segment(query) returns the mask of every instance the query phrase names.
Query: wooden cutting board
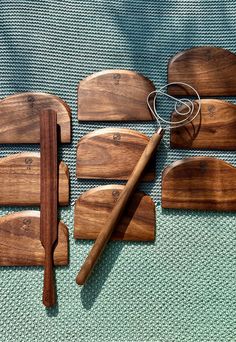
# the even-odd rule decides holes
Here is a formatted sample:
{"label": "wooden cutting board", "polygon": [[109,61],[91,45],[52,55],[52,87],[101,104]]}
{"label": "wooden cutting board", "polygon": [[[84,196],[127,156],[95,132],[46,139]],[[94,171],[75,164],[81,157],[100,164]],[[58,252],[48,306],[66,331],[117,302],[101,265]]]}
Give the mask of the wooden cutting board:
{"label": "wooden cutting board", "polygon": [[[143,134],[129,129],[119,128],[106,128],[94,131],[84,136],[79,142],[77,148],[77,166],[76,173],[78,178],[81,178],[127,180],[131,174],[149,140],[149,138]],[[147,181],[154,180],[155,176],[155,162],[153,159],[148,168],[144,174],[143,180]]]}
{"label": "wooden cutting board", "polygon": [[[236,150],[236,105],[225,101],[213,99],[201,99],[201,110],[198,116],[190,123],[184,126],[171,130],[170,138],[171,148],[207,149],[228,150]],[[180,120],[179,115],[172,113],[172,122]],[[196,111],[199,106],[196,105],[194,107]],[[184,107],[182,111],[187,110]],[[179,108],[180,112],[181,108]]]}
{"label": "wooden cutting board", "polygon": [[59,127],[58,134],[60,143],[69,143],[71,140],[71,112],[69,106],[60,98],[54,95],[43,93],[37,93],[28,92],[24,93],[21,93],[9,96],[0,101],[0,144],[17,143],[40,143],[40,126],[39,115],[40,111],[49,108],[57,112],[57,123]]}
{"label": "wooden cutting board", "polygon": [[[104,227],[115,204],[120,194],[124,187],[123,185],[107,185],[95,188],[83,193],[75,203],[74,220],[74,235],[75,239],[96,239],[99,232]],[[121,220],[111,238],[113,240],[149,241],[153,241],[155,238],[155,204],[149,196],[142,192],[136,192],[129,203],[128,208],[122,216]]]}
{"label": "wooden cutting board", "polygon": [[[44,249],[41,244],[40,239],[40,211],[22,211],[16,213],[0,217],[0,266],[33,266],[44,265]],[[54,261],[55,265],[68,265],[68,229],[61,221],[58,226],[58,243],[54,251]]]}
{"label": "wooden cutting board", "polygon": [[222,160],[210,157],[194,157],[191,158],[180,160],[173,163],[164,170],[162,178],[162,207],[165,208],[188,209],[209,210],[230,211],[236,211],[236,168]]}
{"label": "wooden cutting board", "polygon": [[[210,46],[204,46],[202,47],[197,47],[180,52],[170,59],[168,67],[168,83],[175,82],[184,82],[189,84],[195,88],[201,96],[232,96],[236,95],[236,55],[229,51],[221,48]],[[167,88],[170,95],[195,95],[189,88],[173,86]]]}
{"label": "wooden cutting board", "polygon": [[[38,206],[40,203],[40,153],[32,152],[25,152],[23,153],[15,154],[0,159],[0,205],[34,205]],[[59,167],[59,205],[67,205],[69,202],[69,175],[68,168],[64,162],[60,162]]]}
{"label": "wooden cutting board", "polygon": [[155,89],[153,83],[146,77],[133,71],[125,70],[106,70],[91,75],[80,82],[78,88],[78,119],[81,121],[125,121],[154,120],[147,106],[147,95]]}

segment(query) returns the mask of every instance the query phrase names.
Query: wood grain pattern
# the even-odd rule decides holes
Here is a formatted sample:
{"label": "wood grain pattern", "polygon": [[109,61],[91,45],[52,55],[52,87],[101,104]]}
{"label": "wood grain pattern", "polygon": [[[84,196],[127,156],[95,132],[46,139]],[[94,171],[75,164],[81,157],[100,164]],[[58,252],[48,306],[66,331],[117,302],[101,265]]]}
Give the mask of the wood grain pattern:
{"label": "wood grain pattern", "polygon": [[[201,99],[201,110],[198,116],[190,123],[184,126],[171,130],[170,140],[172,148],[206,149],[229,150],[236,150],[236,105],[225,101],[213,99]],[[173,122],[179,120],[179,115],[173,112],[172,117]],[[199,106],[194,106],[195,112]],[[179,108],[180,112],[181,108]],[[184,111],[183,107],[182,111]]]}
{"label": "wood grain pattern", "polygon": [[148,108],[146,101],[148,94],[154,90],[155,88],[152,82],[144,76],[133,71],[125,70],[106,70],[91,75],[81,81],[78,87],[78,119],[81,121],[108,121],[153,120],[153,118]]}
{"label": "wood grain pattern", "polygon": [[165,208],[188,209],[209,210],[230,211],[236,211],[236,168],[222,160],[210,157],[194,157],[192,158],[184,159],[173,163],[164,170],[162,180],[162,207]]}
{"label": "wood grain pattern", "polygon": [[0,144],[17,143],[40,143],[40,127],[39,112],[45,109],[51,109],[57,112],[57,123],[59,126],[59,140],[63,143],[69,143],[71,140],[71,112],[69,107],[63,100],[53,94],[25,92],[27,93],[21,93],[9,96],[0,101]]}
{"label": "wood grain pattern", "polygon": [[164,133],[163,129],[159,127],[158,131],[153,134],[150,140],[145,148],[134,169],[128,181],[121,192],[112,210],[108,220],[98,235],[91,250],[90,251],[77,276],[76,281],[78,285],[83,285],[86,281],[92,271],[103,251],[117,225],[123,214],[135,190],[148,163],[159,145]]}
{"label": "wood grain pattern", "polygon": [[[183,51],[174,56],[169,62],[168,69],[168,82],[184,82],[189,84],[195,88],[199,92],[200,96],[232,96],[236,95],[236,55],[229,51],[221,48],[210,46],[205,46],[201,47],[197,47]],[[188,88],[176,86],[171,86],[168,90],[169,94],[174,95],[196,95]]]}
{"label": "wood grain pattern", "polygon": [[[142,153],[149,142],[149,138],[143,134],[133,130],[117,128],[106,128],[94,131],[84,136],[79,142],[77,148],[77,167],[76,172],[77,178],[127,180],[130,176]],[[146,181],[154,180],[155,176],[155,160],[153,159],[148,166],[142,179]]]}
{"label": "wood grain pattern", "polygon": [[[44,264],[45,253],[40,240],[40,212],[29,210],[15,213],[0,217],[0,266],[43,266]],[[58,243],[54,252],[54,264],[62,266],[68,264],[68,231],[66,226],[61,222],[58,223]]]}
{"label": "wood grain pattern", "polygon": [[[99,233],[103,228],[109,218],[109,216],[120,194],[124,187],[123,185],[108,185],[95,188],[83,193],[75,203],[74,220],[74,239],[96,239]],[[151,198],[143,192],[135,192],[128,206],[111,237],[112,240],[141,241],[153,241],[155,238],[155,205]]]}
{"label": "wood grain pattern", "polygon": [[56,292],[54,274],[53,254],[58,235],[58,221],[57,216],[58,196],[58,174],[57,151],[57,112],[50,110],[45,110],[40,113],[40,191],[40,239],[45,251],[44,276],[43,302],[46,307],[50,307],[56,304]]}
{"label": "wood grain pattern", "polygon": [[[26,152],[12,155],[0,159],[0,205],[23,205],[39,206],[40,202],[40,153],[34,152]],[[69,202],[69,175],[68,168],[64,162],[60,162],[59,167],[59,205],[67,205]]]}

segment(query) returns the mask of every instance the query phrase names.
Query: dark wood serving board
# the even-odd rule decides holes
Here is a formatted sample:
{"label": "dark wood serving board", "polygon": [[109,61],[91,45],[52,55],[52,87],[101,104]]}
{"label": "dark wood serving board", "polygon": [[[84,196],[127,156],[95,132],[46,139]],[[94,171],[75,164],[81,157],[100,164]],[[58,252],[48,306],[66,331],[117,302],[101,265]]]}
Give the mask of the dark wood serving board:
{"label": "dark wood serving board", "polygon": [[[171,148],[197,149],[206,149],[229,150],[236,150],[236,105],[225,101],[214,99],[201,99],[201,110],[198,116],[190,123],[184,126],[171,130],[170,138]],[[179,115],[173,112],[172,117],[172,122],[179,120]],[[196,104],[194,107],[196,112],[198,107]],[[186,110],[186,107],[181,110]],[[179,108],[180,112],[181,108]]]}
{"label": "dark wood serving board", "polygon": [[[84,136],[79,142],[77,148],[77,168],[76,170],[77,178],[127,180],[132,172],[146,146],[149,141],[149,138],[143,134],[129,129],[122,128],[106,128],[94,131]],[[155,176],[155,164],[153,159],[148,168],[144,174],[143,180],[147,181],[154,180]]]}
{"label": "dark wood serving board", "polygon": [[[92,189],[82,194],[76,202],[74,214],[74,235],[75,239],[96,239],[98,234],[105,225],[114,206],[120,194],[124,187],[123,185],[107,185]],[[155,204],[149,196],[142,192],[135,192],[128,206],[112,236],[111,239],[116,240],[147,241],[153,241],[155,238]]]}
{"label": "dark wood serving board", "polygon": [[[201,96],[232,96],[236,95],[236,55],[229,51],[218,47],[208,46],[204,46],[202,47],[197,47],[180,52],[170,59],[168,67],[168,83],[175,82],[184,82],[189,84],[195,88]],[[190,89],[183,86],[171,86],[167,88],[170,95],[195,95]]]}
{"label": "dark wood serving board", "polygon": [[194,157],[177,161],[170,165],[163,171],[162,182],[162,207],[165,208],[188,209],[209,210],[228,211],[236,211],[236,168],[222,160],[210,157]]}
{"label": "dark wood serving board", "polygon": [[[43,247],[40,240],[40,211],[23,211],[1,217],[0,218],[0,266],[33,266],[44,265],[44,257],[45,255]],[[58,226],[58,243],[54,251],[54,264],[62,266],[68,264],[68,229],[61,221]]]}
{"label": "dark wood serving board", "polygon": [[[37,206],[40,205],[40,153],[34,152],[23,152],[25,153],[14,154],[0,159],[0,205],[33,205]],[[69,202],[69,174],[67,165],[63,162],[60,162],[59,167],[59,189],[58,193],[60,205],[67,205]]]}
{"label": "dark wood serving board", "polygon": [[91,75],[80,82],[78,88],[78,119],[81,121],[107,121],[154,120],[148,108],[146,100],[149,93],[155,90],[153,83],[146,77],[133,71],[125,70],[106,70]]}
{"label": "dark wood serving board", "polygon": [[26,92],[12,95],[0,100],[0,144],[27,143],[40,143],[40,126],[39,113],[45,109],[50,109],[56,111],[57,115],[57,123],[59,127],[58,134],[59,141],[63,143],[69,143],[71,140],[71,112],[69,107],[63,100],[56,96],[51,94]]}

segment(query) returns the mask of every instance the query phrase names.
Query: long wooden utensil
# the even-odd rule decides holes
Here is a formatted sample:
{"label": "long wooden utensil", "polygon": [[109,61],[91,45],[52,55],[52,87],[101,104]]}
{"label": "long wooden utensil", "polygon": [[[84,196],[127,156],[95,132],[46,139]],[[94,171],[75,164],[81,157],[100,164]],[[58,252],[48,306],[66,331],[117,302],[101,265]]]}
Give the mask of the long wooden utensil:
{"label": "long wooden utensil", "polygon": [[41,160],[40,176],[41,182],[40,192],[41,196],[40,219],[40,236],[41,242],[45,250],[45,264],[44,279],[43,302],[46,307],[50,307],[54,305],[56,301],[56,293],[54,281],[53,266],[53,253],[58,234],[57,210],[58,200],[58,176],[57,153],[57,116],[56,112],[49,110],[42,111],[40,115],[40,138]]}
{"label": "long wooden utensil", "polygon": [[[199,95],[195,89],[194,90],[199,100],[198,105],[198,111],[194,114],[194,106],[193,102],[189,100],[187,101],[182,100],[181,103],[186,105],[187,110],[181,118],[181,120],[173,123],[160,116],[156,111],[156,103],[157,93],[161,91],[163,95],[164,86],[158,91],[154,91],[149,94],[147,98],[147,104],[153,116],[156,120],[160,128],[153,135],[146,146],[129,179],[120,195],[107,223],[100,232],[89,254],[81,268],[77,276],[76,281],[78,285],[83,285],[86,281],[112,234],[119,220],[122,215],[127,203],[134,191],[147,165],[161,141],[164,133],[164,129],[176,128],[193,120],[199,113],[201,105]],[[190,88],[193,89],[190,85],[186,85]]]}
{"label": "long wooden utensil", "polygon": [[101,231],[98,236],[88,256],[80,270],[79,274],[77,276],[76,281],[78,285],[83,285],[86,281],[92,270],[110,238],[112,233],[116,226],[125,208],[127,203],[135,189],[142,175],[145,168],[153,155],[161,140],[164,132],[162,128],[159,129],[152,137],[146,147],[140,158],[129,179],[119,197],[116,204],[113,209],[107,224]]}

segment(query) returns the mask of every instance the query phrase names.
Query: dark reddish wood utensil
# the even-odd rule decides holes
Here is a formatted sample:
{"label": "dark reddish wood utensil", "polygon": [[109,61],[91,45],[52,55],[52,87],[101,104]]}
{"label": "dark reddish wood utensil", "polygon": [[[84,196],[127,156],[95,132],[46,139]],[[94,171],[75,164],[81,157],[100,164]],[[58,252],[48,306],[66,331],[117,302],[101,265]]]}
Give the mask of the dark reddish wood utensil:
{"label": "dark reddish wood utensil", "polygon": [[58,176],[57,153],[57,113],[49,109],[41,112],[40,117],[40,144],[41,162],[40,173],[41,185],[40,192],[41,196],[40,217],[40,238],[45,251],[44,289],[43,290],[43,302],[46,307],[50,307],[54,305],[56,301],[56,293],[54,281],[53,266],[53,252],[58,235],[57,204],[58,206]]}

